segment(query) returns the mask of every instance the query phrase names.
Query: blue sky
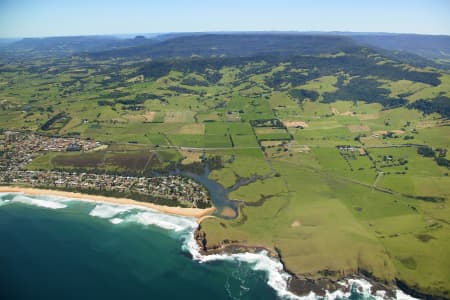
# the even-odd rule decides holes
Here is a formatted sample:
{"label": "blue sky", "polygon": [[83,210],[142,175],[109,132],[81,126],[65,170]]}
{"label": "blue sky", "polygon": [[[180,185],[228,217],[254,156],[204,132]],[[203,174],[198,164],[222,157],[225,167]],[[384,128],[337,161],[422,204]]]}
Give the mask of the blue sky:
{"label": "blue sky", "polygon": [[204,31],[257,31],[261,30],[332,31],[387,32],[438,34],[450,35],[450,1],[446,0],[277,0],[270,1],[260,0],[229,0],[225,1],[207,0],[128,0],[124,1],[106,0],[0,0],[0,37],[24,37],[103,34],[146,33]]}

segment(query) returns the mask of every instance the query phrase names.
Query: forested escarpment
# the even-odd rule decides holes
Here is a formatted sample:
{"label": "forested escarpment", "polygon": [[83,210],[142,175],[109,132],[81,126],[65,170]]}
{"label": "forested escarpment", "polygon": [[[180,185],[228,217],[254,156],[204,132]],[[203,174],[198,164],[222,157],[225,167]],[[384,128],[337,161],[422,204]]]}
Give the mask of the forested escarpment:
{"label": "forested escarpment", "polygon": [[[236,78],[237,84],[245,82],[248,77],[260,74],[264,75],[264,82],[268,87],[278,91],[288,91],[291,96],[300,100],[307,98],[313,101],[318,99],[315,91],[303,89],[299,91],[295,87],[303,85],[310,81],[326,76],[337,76],[336,91],[324,93],[322,102],[329,103],[339,100],[358,101],[364,101],[368,103],[379,103],[386,108],[404,106],[409,102],[400,95],[395,97],[391,95],[389,90],[382,87],[383,83],[379,80],[389,80],[394,81],[407,80],[413,82],[422,83],[432,86],[437,86],[441,83],[439,72],[406,69],[402,64],[394,61],[380,63],[383,58],[372,53],[367,49],[359,49],[354,52],[328,57],[297,55],[288,57],[272,56],[204,58],[161,60],[149,62],[138,68],[135,74],[143,74],[147,79],[154,80],[166,76],[172,71],[177,71],[186,74],[195,73],[204,75],[205,79],[202,83],[216,84],[222,77],[221,69],[225,67],[232,67],[241,69]],[[434,112],[445,111],[445,107],[449,106],[449,101],[439,101],[439,110]],[[198,83],[187,80],[183,80],[184,85],[198,85]],[[407,106],[415,109],[418,104]]]}

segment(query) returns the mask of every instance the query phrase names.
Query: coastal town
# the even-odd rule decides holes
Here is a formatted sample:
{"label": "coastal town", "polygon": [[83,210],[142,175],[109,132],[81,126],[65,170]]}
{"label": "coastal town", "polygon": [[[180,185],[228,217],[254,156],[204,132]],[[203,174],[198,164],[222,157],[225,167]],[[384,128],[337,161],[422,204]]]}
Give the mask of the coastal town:
{"label": "coastal town", "polygon": [[0,139],[0,171],[17,171],[25,168],[25,166],[35,158],[44,154],[50,151],[54,152],[75,151],[90,151],[96,148],[101,147],[101,143],[95,141],[90,139],[84,139],[73,137],[52,137],[35,134],[31,134],[14,131],[3,131],[4,139]]}
{"label": "coastal town", "polygon": [[121,196],[125,195],[134,197],[141,201],[162,203],[170,205],[179,205],[188,207],[201,208],[210,206],[209,195],[206,189],[200,184],[189,178],[177,176],[137,177],[106,174],[65,172],[47,170],[43,171],[32,171],[26,169],[26,165],[35,158],[49,151],[90,151],[103,146],[99,142],[77,138],[50,137],[16,132],[6,131],[3,139],[0,140],[0,184],[25,186],[39,188],[56,189],[89,193]]}

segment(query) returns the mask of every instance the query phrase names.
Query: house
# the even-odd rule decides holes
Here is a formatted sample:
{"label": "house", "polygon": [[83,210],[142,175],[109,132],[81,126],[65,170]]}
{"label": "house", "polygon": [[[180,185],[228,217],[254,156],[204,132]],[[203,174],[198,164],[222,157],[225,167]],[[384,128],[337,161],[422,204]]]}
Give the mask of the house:
{"label": "house", "polygon": [[17,141],[17,140],[19,136],[19,132],[11,131],[5,131],[4,133],[6,140],[6,142],[13,142]]}
{"label": "house", "polygon": [[72,143],[68,145],[66,149],[66,151],[81,151],[82,149],[81,145],[80,144]]}

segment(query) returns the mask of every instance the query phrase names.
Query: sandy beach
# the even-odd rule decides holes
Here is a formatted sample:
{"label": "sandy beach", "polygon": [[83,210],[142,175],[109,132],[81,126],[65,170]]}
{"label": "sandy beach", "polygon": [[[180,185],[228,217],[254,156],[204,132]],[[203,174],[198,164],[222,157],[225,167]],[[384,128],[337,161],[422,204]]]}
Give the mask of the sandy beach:
{"label": "sandy beach", "polygon": [[148,202],[143,202],[125,198],[119,198],[85,194],[81,193],[70,192],[45,189],[29,188],[14,186],[0,186],[0,193],[19,192],[29,195],[33,195],[37,196],[42,195],[59,196],[67,198],[72,198],[83,201],[92,202],[103,202],[122,205],[134,205],[154,209],[161,212],[174,215],[195,217],[199,223],[203,218],[203,217],[211,215],[215,211],[214,207],[205,209],[193,208],[173,207],[153,204]]}

